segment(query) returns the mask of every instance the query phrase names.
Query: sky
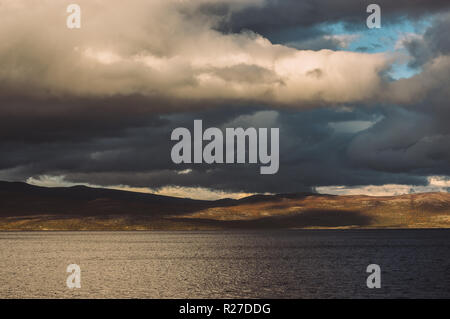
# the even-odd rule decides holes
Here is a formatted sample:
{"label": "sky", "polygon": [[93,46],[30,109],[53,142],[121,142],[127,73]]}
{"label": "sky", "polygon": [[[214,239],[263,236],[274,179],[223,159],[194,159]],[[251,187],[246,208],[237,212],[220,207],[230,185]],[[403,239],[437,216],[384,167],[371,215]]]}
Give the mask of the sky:
{"label": "sky", "polygon": [[[450,98],[450,41],[447,35],[450,28],[450,1],[425,0],[377,1],[381,8],[381,29],[369,29],[366,24],[368,1],[319,0],[315,1],[283,0],[201,0],[193,1],[171,0],[92,0],[66,1],[44,0],[0,0],[0,180],[22,181],[41,186],[86,185],[201,199],[238,198],[257,193],[317,192],[344,195],[362,194],[378,196],[450,190]],[[204,127],[280,128],[280,168],[276,175],[260,175],[258,165],[174,164],[171,159],[171,132],[178,127],[192,128],[195,119],[202,119]],[[75,2],[81,7],[81,29],[68,29],[66,7]]]}

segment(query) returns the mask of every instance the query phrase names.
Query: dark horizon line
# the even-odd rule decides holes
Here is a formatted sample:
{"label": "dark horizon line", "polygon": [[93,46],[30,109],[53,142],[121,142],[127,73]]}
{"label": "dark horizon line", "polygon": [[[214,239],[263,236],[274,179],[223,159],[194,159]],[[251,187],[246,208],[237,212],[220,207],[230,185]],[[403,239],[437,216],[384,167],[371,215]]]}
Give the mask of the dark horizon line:
{"label": "dark horizon line", "polygon": [[0,191],[2,185],[8,184],[9,185],[20,185],[33,188],[48,189],[84,189],[109,191],[114,192],[135,194],[152,196],[162,198],[184,199],[187,200],[207,202],[234,201],[238,202],[253,199],[261,198],[267,199],[271,197],[274,198],[288,198],[312,196],[350,197],[388,198],[400,197],[413,195],[442,194],[448,194],[448,191],[421,192],[395,195],[367,195],[363,194],[343,195],[332,194],[313,192],[301,192],[279,193],[257,193],[237,199],[226,197],[213,200],[203,199],[196,199],[188,197],[182,197],[135,191],[116,189],[117,188],[87,186],[82,184],[67,186],[43,186],[31,184],[24,181],[12,181],[0,180]]}

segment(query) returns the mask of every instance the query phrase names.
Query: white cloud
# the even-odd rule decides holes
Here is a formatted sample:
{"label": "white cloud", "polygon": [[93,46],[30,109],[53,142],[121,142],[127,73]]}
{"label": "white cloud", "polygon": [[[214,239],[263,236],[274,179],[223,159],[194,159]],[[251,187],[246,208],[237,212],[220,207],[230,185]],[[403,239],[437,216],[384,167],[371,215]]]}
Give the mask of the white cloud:
{"label": "white cloud", "polygon": [[[152,194],[175,197],[196,199],[205,200],[216,200],[226,198],[238,199],[252,195],[255,195],[253,193],[233,192],[229,192],[214,190],[202,187],[190,187],[168,186],[157,189],[142,187],[132,187],[125,185],[116,185],[105,187],[88,183],[73,183],[65,180],[65,176],[40,175],[35,177],[31,177],[26,180],[27,183],[32,185],[44,187],[68,187],[80,185],[95,188],[104,188],[125,191]],[[182,174],[188,174],[189,169],[179,172]]]}
{"label": "white cloud", "polygon": [[343,186],[328,186],[316,187],[316,191],[323,194],[342,195],[357,195],[380,196],[391,196],[414,193],[441,192],[448,192],[448,188],[450,187],[450,178],[445,176],[430,176],[428,179],[428,185],[424,186],[394,184],[379,185],[379,186],[372,185],[358,186],[353,187]]}
{"label": "white cloud", "polygon": [[381,120],[382,120],[382,116],[372,121],[353,121],[331,122],[327,124],[337,132],[342,133],[355,133],[360,132],[366,130],[374,125]]}
{"label": "white cloud", "polygon": [[[0,81],[7,84],[11,91],[23,92],[25,86],[29,94],[42,94],[88,96],[101,96],[137,94],[185,99],[235,99],[296,105],[311,102],[351,102],[364,100],[373,97],[381,82],[379,73],[389,65],[389,59],[386,55],[324,50],[316,52],[295,49],[273,44],[262,36],[249,32],[238,34],[223,34],[214,30],[215,19],[195,11],[198,5],[208,1],[154,1],[83,0],[77,1],[82,10],[82,28],[74,31],[65,27],[65,2],[42,0],[36,1],[17,0],[2,2],[0,9]],[[262,1],[235,1],[233,11],[249,5],[260,5]],[[341,42],[350,41],[348,37],[342,37]]]}

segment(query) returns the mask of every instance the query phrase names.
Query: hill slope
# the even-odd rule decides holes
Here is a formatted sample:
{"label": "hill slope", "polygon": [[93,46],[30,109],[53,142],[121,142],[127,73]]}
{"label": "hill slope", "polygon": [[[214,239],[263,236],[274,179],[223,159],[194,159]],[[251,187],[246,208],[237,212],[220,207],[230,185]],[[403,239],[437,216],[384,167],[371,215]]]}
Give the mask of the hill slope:
{"label": "hill slope", "polygon": [[302,193],[297,194],[257,195],[237,200],[227,199],[216,201],[205,201],[129,192],[80,186],[64,188],[44,188],[21,183],[0,182],[0,230],[182,230],[205,229],[276,229],[301,228],[450,228],[450,193],[436,193],[414,194],[389,197],[349,196],[338,196]]}

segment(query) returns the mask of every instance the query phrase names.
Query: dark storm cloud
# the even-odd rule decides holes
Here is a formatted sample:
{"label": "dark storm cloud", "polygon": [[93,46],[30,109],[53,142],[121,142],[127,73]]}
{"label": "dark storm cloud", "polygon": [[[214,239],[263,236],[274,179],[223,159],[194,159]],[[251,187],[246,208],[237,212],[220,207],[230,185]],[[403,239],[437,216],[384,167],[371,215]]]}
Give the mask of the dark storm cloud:
{"label": "dark storm cloud", "polygon": [[[213,3],[208,2],[200,7],[200,11],[219,18],[215,28],[225,33],[238,33],[244,30],[250,30],[266,37],[274,43],[281,43],[298,49],[313,50],[320,50],[324,49],[335,50],[345,48],[341,40],[329,36],[327,31],[322,27],[335,23],[341,23],[348,31],[365,29],[367,16],[366,7],[374,1],[346,0],[324,0],[312,1],[286,0],[282,1],[272,0],[262,1],[262,2],[236,9],[235,5],[226,1],[221,1]],[[422,0],[412,2],[408,0],[392,1],[385,0],[376,2],[380,5],[382,12],[382,20],[384,25],[401,21],[406,18],[415,20],[421,17],[447,10],[450,6],[449,1],[437,0],[432,1]],[[419,50],[423,48],[417,43],[411,43],[411,50]],[[359,52],[366,52],[363,47]],[[421,47],[415,49],[414,45]]]}
{"label": "dark storm cloud", "polygon": [[[303,1],[293,0],[268,0],[259,5],[249,6],[242,10],[235,10],[233,6],[225,1],[220,1],[216,3],[207,3],[200,8],[204,11],[223,18],[219,29],[225,32],[238,32],[244,29],[248,29],[266,36],[290,28],[300,26],[304,28],[324,23],[342,22],[352,24],[360,24],[364,29],[367,16],[366,7],[374,1],[362,0],[307,0]],[[392,1],[388,0],[381,0],[376,2],[382,9],[383,21],[388,22],[392,19],[403,17],[410,17],[414,18],[428,14],[441,11],[450,7],[450,3],[445,0],[419,0],[415,1],[405,0]]]}
{"label": "dark storm cloud", "polygon": [[391,82],[384,91],[383,96],[394,103],[385,107],[387,111],[385,119],[354,138],[348,148],[349,160],[357,167],[362,167],[384,172],[403,173],[422,175],[450,175],[450,127],[448,123],[450,116],[450,48],[448,39],[445,35],[450,26],[450,14],[439,14],[433,19],[431,24],[422,37],[415,36],[403,42],[413,57],[413,66],[420,67],[420,72],[412,77]]}
{"label": "dark storm cloud", "polygon": [[429,115],[399,108],[390,109],[387,118],[370,129],[354,138],[348,149],[349,160],[353,161],[358,166],[385,172],[398,172],[417,174],[426,174],[431,175],[435,174],[446,175],[450,173],[450,149],[449,130],[439,126],[438,121]]}
{"label": "dark storm cloud", "polygon": [[[262,109],[248,108],[246,112],[242,108],[236,111],[225,109],[162,116],[163,125],[125,130],[120,136],[113,138],[100,138],[81,143],[62,143],[27,145],[9,145],[9,157],[15,163],[23,166],[13,174],[25,177],[44,175],[65,176],[66,181],[107,186],[114,185],[127,185],[133,187],[147,187],[156,188],[168,186],[204,187],[216,190],[239,192],[278,192],[311,191],[315,186],[336,185],[360,185],[369,182],[375,185],[380,185],[388,183],[425,184],[425,178],[405,171],[392,173],[375,167],[369,168],[350,162],[347,149],[359,132],[338,131],[329,123],[352,123],[360,121],[374,123],[384,114],[383,110],[368,111],[319,109],[301,112],[285,111],[278,112]],[[272,176],[259,175],[259,165],[174,165],[170,158],[171,147],[174,143],[170,141],[170,132],[177,127],[187,127],[192,129],[193,119],[203,118],[205,128],[210,126],[223,127],[231,123],[245,127],[249,126],[262,127],[274,125],[280,127],[280,172]],[[189,174],[179,174],[183,169],[193,169]],[[365,148],[361,153],[368,153]],[[7,166],[3,159],[3,166]]]}
{"label": "dark storm cloud", "polygon": [[448,36],[448,30],[450,30],[450,12],[442,15],[438,15],[434,20],[432,25],[427,30],[422,37],[419,38],[405,39],[404,44],[414,59],[410,63],[410,67],[420,67],[432,59],[440,55],[448,55],[450,52],[450,40]]}
{"label": "dark storm cloud", "polygon": [[172,101],[166,100],[145,98],[138,96],[122,96],[107,98],[32,98],[25,96],[0,96],[0,102],[2,106],[0,110],[0,135],[3,143],[18,141],[27,143],[56,142],[61,141],[70,142],[87,140],[101,136],[115,136],[128,127],[136,127],[150,125],[158,126],[162,121],[151,115],[155,112],[163,110]]}
{"label": "dark storm cloud", "polygon": [[[244,108],[253,104],[237,101],[232,102],[219,100],[212,100],[208,102],[192,100],[183,100],[157,96],[127,95],[104,97],[79,97],[67,96],[63,98],[55,97],[40,98],[7,94],[9,95],[0,95],[0,138],[2,143],[21,142],[27,144],[61,142],[83,142],[98,138],[123,136],[125,130],[143,127],[161,127],[169,121],[159,116],[163,114],[175,114],[189,109],[194,112],[200,110],[229,106],[229,116],[234,116],[239,108]],[[225,70],[221,76],[230,76]],[[222,118],[227,118],[226,114],[222,113]]]}

